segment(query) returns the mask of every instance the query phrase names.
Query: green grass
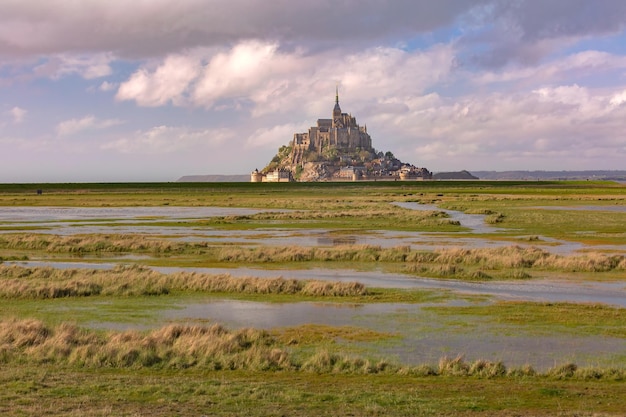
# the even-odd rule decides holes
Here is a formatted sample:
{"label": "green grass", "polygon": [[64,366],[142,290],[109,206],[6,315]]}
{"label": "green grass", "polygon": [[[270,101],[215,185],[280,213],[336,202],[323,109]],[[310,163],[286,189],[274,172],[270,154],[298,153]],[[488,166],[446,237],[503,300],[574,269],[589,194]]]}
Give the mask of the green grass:
{"label": "green grass", "polygon": [[[199,415],[302,416],[309,415],[360,416],[434,415],[439,416],[621,416],[626,407],[624,369],[581,369],[567,362],[539,375],[530,368],[509,369],[488,359],[467,363],[459,358],[443,358],[440,363],[410,367],[359,357],[359,346],[392,343],[399,335],[394,332],[351,326],[341,327],[305,325],[264,332],[250,330],[257,338],[240,346],[244,353],[230,355],[235,371],[213,371],[207,362],[195,363],[193,346],[206,348],[205,340],[196,346],[188,336],[189,346],[153,345],[154,352],[134,352],[164,332],[158,329],[151,333],[74,329],[68,322],[87,326],[105,322],[159,327],[159,312],[209,295],[205,292],[171,286],[163,295],[146,296],[116,293],[51,299],[3,298],[0,317],[43,320],[48,344],[15,347],[8,342],[15,326],[8,325],[8,336],[0,340],[0,416],[142,416]],[[261,228],[328,229],[332,232],[369,233],[373,230],[435,231],[449,238],[474,236],[439,213],[420,213],[391,206],[394,201],[416,201],[486,215],[501,231],[479,236],[517,243],[531,236],[538,245],[546,245],[543,236],[588,244],[626,245],[625,213],[542,209],[538,206],[626,205],[626,186],[611,182],[509,181],[405,182],[282,184],[221,183],[55,184],[0,184],[0,206],[122,207],[145,206],[209,206],[264,208],[275,212],[248,216],[228,216],[197,221],[159,221],[154,225],[224,230],[249,230]],[[101,256],[100,261],[127,254],[147,255],[146,264],[212,266],[248,266],[268,268],[305,268],[322,265],[363,270],[394,270],[452,278],[475,279],[523,279],[552,276],[575,280],[596,279],[625,280],[623,264],[611,251],[553,258],[549,254],[451,250],[429,251],[384,250],[370,247],[325,249],[327,258],[307,260],[302,248],[292,251],[245,245],[176,245],[162,237],[128,236],[111,245],[112,236],[80,239],[47,237],[47,244],[23,233],[14,246],[3,244],[0,254],[3,258],[73,259],[77,256]],[[489,303],[479,305],[422,307],[434,322],[416,323],[418,319],[402,312],[380,320],[396,320],[394,329],[458,331],[472,331],[480,321],[490,331],[518,332],[529,337],[539,334],[624,338],[625,309],[575,304]],[[343,296],[301,294],[211,293],[210,297],[272,302],[318,301],[336,303],[436,303],[465,297],[438,291],[409,291],[368,288],[366,294]],[[107,367],[94,363],[78,349],[73,358],[50,347],[73,333],[107,348],[102,357],[111,359]],[[24,231],[35,225],[25,223],[15,226],[3,222],[2,230]],[[257,366],[265,367],[272,357],[280,370],[259,372]],[[115,227],[115,219],[102,219],[99,225]],[[180,349],[178,355],[168,355],[168,349]],[[87,358],[83,367],[72,361]],[[111,340],[118,341],[123,349],[118,351]],[[160,356],[160,365],[154,365],[156,351]]]}
{"label": "green grass", "polygon": [[153,370],[81,369],[43,365],[0,368],[0,414],[9,417],[32,415],[51,416],[180,416],[313,416],[496,416],[509,417],[517,415],[581,417],[622,415],[626,405],[626,399],[623,395],[624,383],[607,380],[556,380],[548,377],[493,379],[458,377],[424,377],[392,375],[357,375],[235,371],[223,372]]}
{"label": "green grass", "polygon": [[483,317],[492,323],[502,324],[543,334],[552,334],[556,332],[591,336],[602,336],[626,338],[626,309],[597,304],[551,303],[509,302],[498,302],[494,304],[455,307],[439,306],[423,307],[440,315],[456,317],[470,316],[475,317]]}

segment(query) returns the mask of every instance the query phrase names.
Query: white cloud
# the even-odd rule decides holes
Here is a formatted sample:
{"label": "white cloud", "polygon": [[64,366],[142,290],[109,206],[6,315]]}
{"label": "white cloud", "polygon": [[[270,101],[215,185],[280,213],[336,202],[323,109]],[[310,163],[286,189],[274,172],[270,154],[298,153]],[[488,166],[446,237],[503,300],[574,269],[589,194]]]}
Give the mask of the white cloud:
{"label": "white cloud", "polygon": [[18,124],[22,123],[24,120],[28,112],[24,109],[16,106],[9,111],[9,113],[13,119],[13,123]]}
{"label": "white cloud", "polygon": [[117,152],[130,154],[134,153],[139,154],[164,154],[193,149],[202,152],[210,152],[209,149],[226,141],[231,139],[235,136],[234,132],[228,129],[194,129],[186,127],[175,127],[162,125],[152,128],[146,131],[139,131],[119,137],[102,145],[100,149],[107,150],[112,150]]}
{"label": "white cloud", "polygon": [[118,87],[118,83],[114,83],[106,81],[103,81],[98,88],[100,91],[105,92],[111,91],[117,88]]}
{"label": "white cloud", "polygon": [[84,55],[60,54],[44,58],[42,62],[33,69],[33,75],[37,77],[57,79],[75,74],[85,79],[93,79],[111,75],[112,69],[110,65],[115,59],[113,55],[109,53],[100,53],[102,54]]}
{"label": "white cloud", "polygon": [[152,69],[142,68],[121,84],[116,97],[120,100],[133,100],[141,106],[159,106],[167,104],[197,106],[215,108],[250,106],[253,117],[298,109],[312,115],[322,107],[332,95],[334,84],[340,82],[342,87],[352,99],[363,101],[393,96],[419,93],[432,84],[445,79],[454,66],[454,50],[451,46],[437,45],[425,51],[407,51],[396,48],[372,48],[358,53],[348,54],[335,50],[312,54],[302,50],[282,51],[277,44],[254,41],[246,41],[225,50],[190,51],[186,54],[170,55]]}
{"label": "white cloud", "polygon": [[69,136],[85,130],[92,130],[105,129],[112,126],[118,125],[124,123],[118,119],[99,119],[92,115],[89,115],[79,119],[72,119],[61,122],[57,125],[56,129],[58,136]]}
{"label": "white cloud", "polygon": [[[404,101],[411,109],[392,118],[377,117],[371,122],[388,135],[402,138],[396,143],[405,155],[412,155],[425,166],[440,165],[452,169],[462,164],[471,169],[526,169],[524,163],[541,163],[539,169],[549,169],[558,163],[574,164],[576,160],[580,165],[570,165],[570,169],[579,169],[583,163],[588,170],[609,163],[616,164],[620,158],[626,158],[626,138],[622,134],[626,117],[626,106],[614,106],[615,97],[612,92],[600,89],[595,90],[575,85],[565,85],[512,94],[494,93],[479,95],[470,95],[454,99],[436,95]],[[606,162],[602,162],[601,154],[605,156]]]}
{"label": "white cloud", "polygon": [[612,96],[610,102],[612,105],[617,106],[621,105],[626,102],[626,90],[623,91],[618,93]]}
{"label": "white cloud", "polygon": [[183,104],[185,94],[193,81],[197,78],[200,71],[200,62],[194,55],[177,54],[166,57],[163,62],[152,71],[144,68],[138,70],[125,82],[121,84],[116,96],[117,100],[135,100],[140,106],[159,106],[171,102],[175,104]]}
{"label": "white cloud", "polygon": [[246,149],[265,148],[277,149],[283,145],[287,145],[292,138],[294,133],[303,132],[308,129],[307,123],[292,124],[279,125],[268,128],[266,127],[258,129],[251,134],[246,141],[245,145]]}
{"label": "white cloud", "polygon": [[473,81],[479,84],[506,83],[523,81],[535,84],[545,84],[565,79],[580,78],[618,70],[626,70],[626,57],[599,51],[589,50],[569,55],[560,59],[551,61],[532,67],[514,67],[496,71],[483,71],[472,77]]}

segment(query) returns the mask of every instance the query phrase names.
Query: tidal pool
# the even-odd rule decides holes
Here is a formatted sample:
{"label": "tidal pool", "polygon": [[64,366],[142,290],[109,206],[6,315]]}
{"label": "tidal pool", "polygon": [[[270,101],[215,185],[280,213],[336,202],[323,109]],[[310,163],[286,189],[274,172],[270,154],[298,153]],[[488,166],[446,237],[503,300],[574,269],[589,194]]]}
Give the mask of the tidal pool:
{"label": "tidal pool", "polygon": [[[131,328],[142,329],[156,327],[172,322],[192,323],[203,322],[219,322],[231,327],[256,327],[269,329],[310,323],[334,326],[356,326],[396,334],[396,338],[373,343],[350,343],[350,345],[376,357],[392,357],[406,363],[436,363],[441,356],[465,355],[468,360],[478,359],[501,360],[510,366],[529,364],[541,369],[571,361],[580,365],[623,366],[626,358],[626,341],[617,338],[580,336],[569,333],[539,334],[521,326],[505,326],[489,322],[483,317],[442,316],[424,309],[425,305],[399,304],[268,303],[218,299],[208,296],[183,297],[152,297],[142,312],[142,300],[132,300],[140,314],[133,318],[122,308],[116,314],[112,309],[116,303],[129,304],[129,300],[114,300],[109,303],[70,299],[55,303],[44,303],[42,308],[63,309],[80,318],[86,311],[103,319],[86,323],[92,327],[116,329]],[[262,229],[239,231],[227,231],[207,228],[159,226],[156,222],[163,219],[195,219],[213,216],[253,214],[266,210],[205,207],[57,208],[25,207],[0,207],[0,222],[5,232],[10,232],[11,227],[46,227],[37,231],[56,234],[113,233],[130,233],[147,234],[183,240],[198,240],[231,243],[272,245],[327,246],[338,244],[364,244],[388,247],[408,245],[415,249],[432,249],[443,246],[468,247],[493,247],[511,245],[512,241],[496,241],[479,237],[480,233],[493,233],[499,229],[484,224],[484,216],[464,214],[415,203],[396,203],[405,208],[444,211],[477,234],[475,238],[416,232],[375,231],[340,235],[328,230],[296,230]],[[626,307],[626,283],[548,281],[544,280],[471,282],[452,280],[438,280],[383,272],[324,269],[298,270],[270,270],[247,268],[163,268],[157,270],[166,273],[182,270],[203,273],[228,273],[234,276],[277,277],[342,281],[357,281],[371,287],[404,288],[419,288],[450,291],[459,294],[486,295],[498,300],[597,303]],[[94,260],[90,262],[59,263],[46,261],[15,262],[27,266],[50,266],[56,268],[111,268],[116,264]],[[583,245],[546,240],[548,250],[563,253],[584,249]],[[532,243],[513,242],[524,246]]]}
{"label": "tidal pool", "polygon": [[[597,303],[626,307],[626,282],[599,282],[591,281],[573,282],[567,281],[534,279],[514,281],[493,281],[477,282],[447,279],[436,279],[376,271],[360,271],[344,269],[328,269],[318,268],[298,270],[275,269],[235,268],[171,267],[151,267],[156,271],[164,273],[185,272],[192,272],[208,274],[229,274],[234,277],[285,278],[347,282],[356,281],[373,288],[395,288],[408,289],[415,288],[451,291],[458,294],[487,295],[499,300],[518,301],[552,302]],[[112,263],[63,262],[45,261],[13,261],[5,263],[31,267],[51,267],[61,269],[110,269],[118,264]]]}
{"label": "tidal pool", "polygon": [[[217,299],[210,297],[192,296],[168,301],[159,309],[150,301],[150,313],[140,317],[130,318],[125,310],[110,313],[117,308],[109,303],[94,303],[77,307],[77,314],[87,314],[86,309],[92,309],[91,314],[100,313],[105,320],[86,323],[93,328],[120,330],[157,328],[168,323],[201,324],[220,323],[232,329],[250,327],[270,330],[308,324],[361,327],[384,333],[391,336],[374,342],[349,342],[336,339],[338,347],[344,346],[353,352],[377,358],[389,359],[408,364],[436,364],[440,357],[463,355],[469,362],[477,359],[502,360],[508,367],[529,364],[540,370],[572,361],[580,366],[623,366],[623,360],[626,355],[626,342],[620,338],[583,336],[555,331],[549,334],[538,333],[531,328],[494,324],[484,317],[458,316],[451,315],[439,316],[435,312],[422,309],[427,305],[401,304],[344,304],[304,302],[296,303],[272,303]],[[61,306],[67,314],[72,308],[71,303]],[[467,304],[456,300],[453,304]]]}
{"label": "tidal pool", "polygon": [[[553,253],[567,254],[586,249],[582,244],[551,239],[542,237],[540,241],[525,242],[522,237],[511,237],[506,240],[484,238],[479,235],[503,230],[484,223],[484,215],[473,215],[456,211],[439,209],[435,206],[409,202],[392,204],[408,209],[442,211],[469,229],[477,237],[457,236],[449,234],[403,231],[374,230],[360,233],[339,234],[328,229],[283,229],[273,228],[242,230],[222,230],[208,227],[160,225],[161,220],[177,220],[186,221],[218,216],[244,215],[277,210],[263,210],[243,208],[205,207],[109,207],[100,208],[66,207],[0,207],[0,233],[22,232],[27,227],[35,233],[69,236],[79,234],[138,234],[188,242],[207,242],[221,244],[300,246],[306,247],[344,245],[350,244],[380,246],[384,248],[408,246],[415,250],[430,250],[443,247],[489,248],[508,246],[512,244],[523,246],[539,246]],[[626,248],[611,246],[593,246],[595,250],[608,250],[626,253]]]}
{"label": "tidal pool", "polygon": [[184,207],[165,206],[161,207],[0,207],[0,222],[27,222],[31,223],[57,221],[65,220],[70,221],[88,220],[137,219],[163,218],[170,219],[197,219],[209,217],[237,215],[246,215],[269,211],[257,209],[222,207]]}
{"label": "tidal pool", "polygon": [[443,209],[439,208],[435,205],[429,204],[425,204],[414,202],[395,202],[394,205],[407,209],[423,211],[437,211],[446,213],[453,220],[457,220],[462,226],[470,229],[472,233],[491,233],[503,230],[505,229],[494,227],[485,223],[485,215],[477,214],[468,214],[458,211]]}

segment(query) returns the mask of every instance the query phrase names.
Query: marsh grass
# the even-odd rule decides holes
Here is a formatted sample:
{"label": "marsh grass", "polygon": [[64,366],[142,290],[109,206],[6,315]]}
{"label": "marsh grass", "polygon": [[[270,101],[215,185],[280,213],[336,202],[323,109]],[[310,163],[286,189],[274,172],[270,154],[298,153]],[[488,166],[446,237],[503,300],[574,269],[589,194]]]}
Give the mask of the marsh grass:
{"label": "marsh grass", "polygon": [[603,336],[622,338],[626,338],[626,309],[598,304],[551,303],[505,302],[501,301],[491,305],[450,307],[438,306],[423,307],[440,315],[459,316],[482,316],[493,322],[516,326],[522,328],[535,329],[532,331],[543,331],[552,333],[556,330],[574,333],[578,335]]}
{"label": "marsh grass", "polygon": [[363,342],[380,341],[399,337],[399,335],[391,333],[381,332],[363,328],[351,326],[342,326],[340,327],[316,324],[306,324],[302,325],[277,329],[271,332],[282,343],[288,345],[295,345],[302,346],[313,345],[318,345],[322,343],[333,343],[339,340],[354,342]]}
{"label": "marsh grass", "polygon": [[149,238],[139,235],[94,235],[68,237],[20,234],[0,236],[0,248],[7,258],[16,257],[17,251],[42,251],[46,253],[76,255],[99,254],[148,254],[155,258],[145,262],[202,265],[236,264],[243,265],[273,265],[302,267],[303,264],[330,263],[345,264],[342,266],[358,265],[360,269],[367,265],[375,266],[380,265],[407,273],[435,277],[477,280],[502,279],[528,279],[535,272],[561,272],[586,274],[615,273],[621,276],[626,270],[626,256],[619,254],[592,252],[568,255],[553,254],[539,247],[514,245],[492,248],[443,248],[432,251],[414,250],[407,246],[385,248],[375,245],[348,245],[328,247],[213,245],[207,242],[174,242],[164,238]]}
{"label": "marsh grass", "polygon": [[[218,324],[202,326],[172,324],[152,331],[96,332],[65,323],[53,327],[33,319],[8,319],[0,321],[0,364],[52,364],[91,368],[156,368],[179,369],[197,368],[210,370],[299,371],[319,373],[421,375],[489,378],[518,377],[532,377],[538,375],[532,368],[508,369],[500,362],[481,360],[466,363],[461,356],[441,359],[437,368],[421,365],[412,367],[386,361],[382,359],[374,360],[332,352],[324,348],[315,349],[309,354],[294,355],[293,350],[266,331],[253,329],[230,330]],[[626,376],[626,370],[617,368],[605,369],[586,368],[580,371],[574,364],[565,364],[548,370],[545,376],[558,379],[600,379],[623,380]]]}
{"label": "marsh grass", "polygon": [[[624,205],[626,198],[622,195],[594,195],[594,187],[579,193],[573,193],[559,196],[540,193],[540,186],[535,194],[523,195],[489,195],[481,194],[471,198],[462,196],[445,202],[439,202],[439,206],[443,208],[462,211],[467,213],[484,214],[486,223],[497,224],[503,228],[500,233],[508,234],[518,232],[531,236],[545,236],[563,240],[580,242],[591,245],[610,244],[624,244],[626,236],[623,232],[623,225],[626,221],[626,211],[576,210],[580,206],[593,206],[599,208],[606,207],[610,209],[612,205]],[[549,210],[544,208],[550,206],[558,208]],[[510,228],[511,232],[505,230]]]}
{"label": "marsh grass", "polygon": [[271,336],[265,331],[250,329],[230,331],[219,325],[206,327],[198,326],[171,325],[146,333],[132,331],[122,332],[97,333],[66,324],[62,324],[55,327],[47,326],[38,320],[7,320],[0,323],[0,350],[2,359],[5,363],[27,361],[37,363],[64,363],[69,365],[85,367],[112,367],[116,368],[160,366],[174,368],[185,368],[196,366],[212,369],[287,369],[291,367],[287,353],[277,348]]}
{"label": "marsh grass", "polygon": [[367,290],[363,284],[355,282],[304,281],[279,277],[275,278],[233,277],[227,274],[200,274],[192,272],[182,272],[171,274],[163,274],[141,266],[118,266],[111,270],[94,270],[74,269],[60,270],[48,267],[34,268],[27,268],[15,265],[0,265],[0,298],[31,298],[38,299],[94,296],[98,295],[111,296],[164,295],[174,291],[183,292],[231,293],[254,294],[282,294],[318,297],[358,297],[368,295]]}

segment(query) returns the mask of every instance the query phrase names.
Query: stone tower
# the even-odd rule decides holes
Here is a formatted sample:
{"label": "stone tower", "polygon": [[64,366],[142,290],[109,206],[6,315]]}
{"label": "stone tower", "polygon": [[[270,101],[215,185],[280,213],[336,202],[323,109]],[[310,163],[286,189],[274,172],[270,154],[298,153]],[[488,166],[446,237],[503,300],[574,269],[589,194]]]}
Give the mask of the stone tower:
{"label": "stone tower", "polygon": [[302,165],[305,153],[312,153],[322,154],[329,149],[336,149],[339,155],[350,155],[357,151],[373,151],[371,138],[367,132],[366,127],[358,125],[355,117],[350,114],[343,113],[339,104],[338,89],[337,87],[334,106],[331,119],[317,119],[317,126],[311,126],[307,132],[299,133],[295,133],[292,143],[291,166]]}
{"label": "stone tower", "polygon": [[335,127],[343,127],[341,126],[337,126],[337,124],[341,124],[342,114],[341,109],[339,103],[338,91],[338,87],[336,87],[336,95],[335,106],[334,106],[332,118],[333,122],[332,126]]}

